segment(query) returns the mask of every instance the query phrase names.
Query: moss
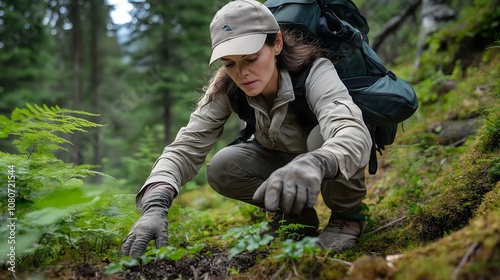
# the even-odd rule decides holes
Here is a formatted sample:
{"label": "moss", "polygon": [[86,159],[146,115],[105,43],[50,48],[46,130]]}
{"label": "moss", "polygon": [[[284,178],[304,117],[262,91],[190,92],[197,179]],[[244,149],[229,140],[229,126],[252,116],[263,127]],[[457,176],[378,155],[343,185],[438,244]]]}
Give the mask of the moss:
{"label": "moss", "polygon": [[382,255],[398,254],[412,248],[424,245],[416,232],[412,232],[406,228],[407,222],[402,225],[386,231],[372,233],[368,233],[362,236],[358,242],[360,251],[365,252],[370,252]]}
{"label": "moss", "polygon": [[500,180],[500,158],[496,158],[498,159],[493,160],[491,164],[490,163],[489,174],[489,178],[491,183],[494,184]]}
{"label": "moss", "polygon": [[322,279],[337,280],[344,279],[350,266],[345,263],[336,261],[328,257],[322,256],[314,256],[306,255],[296,262],[287,261],[282,263],[272,256],[266,258],[262,260],[255,266],[246,272],[230,277],[230,279]]}
{"label": "moss", "polygon": [[455,273],[459,279],[493,279],[500,274],[500,226],[500,209],[472,221],[470,225],[426,247],[420,248],[409,252],[401,259],[396,262],[397,269],[395,275],[395,279],[451,279],[452,274]]}
{"label": "moss", "polygon": [[425,279],[431,279],[435,280],[442,279],[449,279],[452,272],[452,268],[448,266],[446,260],[432,258],[423,258],[421,257],[413,259],[411,263],[410,263],[405,266],[403,271],[396,272],[394,279],[396,280]]}
{"label": "moss", "polygon": [[353,280],[376,279],[392,279],[394,272],[394,270],[384,258],[379,256],[370,256],[366,255],[359,258],[353,263],[348,272],[348,277],[345,279]]}
{"label": "moss", "polygon": [[500,182],[497,182],[495,187],[493,190],[486,194],[480,207],[475,211],[474,215],[475,217],[479,217],[483,215],[485,215],[497,209],[500,209]]}
{"label": "moss", "polygon": [[338,262],[326,257],[321,257],[305,256],[298,264],[298,271],[302,278],[303,279],[344,279],[345,276],[349,267],[349,266],[344,263]]}
{"label": "moss", "polygon": [[473,214],[475,209],[481,204],[484,196],[493,189],[494,183],[491,178],[496,178],[496,175],[491,175],[493,169],[493,174],[496,174],[496,163],[500,154],[496,145],[500,136],[500,128],[499,114],[491,114],[480,129],[477,139],[472,143],[468,152],[459,161],[460,165],[457,165],[457,170],[446,184],[442,193],[431,200],[424,206],[419,209],[412,220],[411,227],[415,228],[421,235],[424,240],[432,240],[442,237],[445,233],[457,230],[466,225]]}
{"label": "moss", "polygon": [[480,149],[485,152],[492,152],[496,151],[500,149],[500,112],[497,111],[490,114],[486,119],[485,125],[482,128],[480,132],[480,141],[477,146]]}
{"label": "moss", "polygon": [[468,162],[464,160],[464,171],[459,171],[450,181],[446,190],[440,195],[436,197],[423,207],[416,213],[412,222],[412,226],[420,232],[421,236],[424,240],[433,240],[442,236],[447,232],[453,231],[461,228],[467,224],[473,213],[474,209],[480,205],[485,194],[493,189],[488,178],[488,164],[485,162]]}

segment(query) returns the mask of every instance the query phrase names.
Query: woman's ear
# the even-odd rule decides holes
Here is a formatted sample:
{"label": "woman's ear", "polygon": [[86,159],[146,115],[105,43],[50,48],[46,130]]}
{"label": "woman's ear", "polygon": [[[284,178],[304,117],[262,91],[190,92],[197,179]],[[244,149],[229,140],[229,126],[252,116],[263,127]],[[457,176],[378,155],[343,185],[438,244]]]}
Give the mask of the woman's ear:
{"label": "woman's ear", "polygon": [[283,42],[282,31],[278,32],[275,42],[275,49],[276,55],[278,55],[280,54],[283,47]]}

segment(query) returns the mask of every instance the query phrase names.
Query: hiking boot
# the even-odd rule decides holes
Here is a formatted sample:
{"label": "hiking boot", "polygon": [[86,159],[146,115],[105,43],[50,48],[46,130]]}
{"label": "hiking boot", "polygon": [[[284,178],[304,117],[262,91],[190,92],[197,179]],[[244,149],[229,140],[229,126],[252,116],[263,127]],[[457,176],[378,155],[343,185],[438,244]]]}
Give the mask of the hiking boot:
{"label": "hiking boot", "polygon": [[333,215],[330,218],[328,224],[319,235],[318,246],[323,249],[330,249],[334,251],[343,251],[352,248],[355,244],[358,237],[362,234],[366,227],[364,215],[361,211],[359,214],[349,215],[346,217],[341,217]]}
{"label": "hiking boot", "polygon": [[[275,237],[279,237],[283,239],[290,239],[299,240],[306,236],[310,236],[317,237],[318,235],[319,220],[316,212],[314,208],[307,208],[300,215],[294,214],[285,214],[280,212],[276,212],[271,220],[269,224],[270,229],[261,234],[269,234]],[[298,224],[297,226],[293,226],[287,227],[292,224]]]}

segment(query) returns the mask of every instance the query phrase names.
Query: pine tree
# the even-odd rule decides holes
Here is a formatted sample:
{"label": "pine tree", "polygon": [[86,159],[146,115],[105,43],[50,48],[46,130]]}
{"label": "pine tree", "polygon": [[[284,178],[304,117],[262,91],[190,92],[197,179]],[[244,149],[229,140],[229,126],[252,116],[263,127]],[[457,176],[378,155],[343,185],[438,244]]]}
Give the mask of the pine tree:
{"label": "pine tree", "polygon": [[0,57],[0,94],[1,98],[0,107],[0,114],[5,114],[20,106],[24,106],[27,102],[32,103],[43,103],[54,104],[59,96],[49,90],[55,79],[52,54],[54,46],[47,28],[43,23],[47,4],[43,1],[19,0],[5,0],[0,2]]}
{"label": "pine tree", "polygon": [[130,2],[134,5],[134,20],[131,24],[132,32],[131,39],[128,44],[137,67],[144,69],[146,84],[144,90],[148,91],[151,98],[148,110],[156,112],[155,117],[162,119],[165,127],[165,142],[170,142],[173,138],[171,133],[176,131],[179,127],[173,127],[173,108],[178,103],[182,108],[182,119],[175,119],[176,123],[183,125],[187,120],[186,111],[190,112],[196,99],[195,90],[202,88],[204,75],[207,69],[210,50],[209,23],[214,13],[223,5],[223,1],[206,1],[202,0],[190,1],[171,1],[167,2],[155,0]]}

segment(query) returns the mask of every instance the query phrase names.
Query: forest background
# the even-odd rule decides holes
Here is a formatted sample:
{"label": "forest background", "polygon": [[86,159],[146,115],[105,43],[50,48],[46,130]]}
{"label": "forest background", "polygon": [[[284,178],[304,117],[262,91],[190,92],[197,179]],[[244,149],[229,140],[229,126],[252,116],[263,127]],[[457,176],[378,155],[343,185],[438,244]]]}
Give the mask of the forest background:
{"label": "forest background", "polygon": [[[213,15],[226,1],[194,0],[190,1],[128,0],[130,19],[123,23],[112,17],[115,6],[109,2],[93,0],[0,0],[0,149],[2,225],[9,225],[9,184],[15,180],[16,266],[23,273],[47,274],[36,269],[55,266],[68,259],[76,269],[83,263],[96,265],[98,275],[106,264],[117,262],[120,242],[140,214],[134,208],[134,196],[148,175],[154,162],[179,129],[186,124],[213,70],[207,66],[210,53],[209,23]],[[389,246],[395,232],[382,243],[377,239],[367,239],[361,247],[337,258],[353,261],[367,252],[369,246],[378,241],[382,255],[401,253],[429,244],[468,225],[488,193],[497,189],[500,166],[498,159],[498,124],[500,4],[497,0],[435,1],[360,1],[355,1],[370,24],[370,42],[386,64],[415,87],[420,101],[420,109],[399,130],[398,140],[379,158],[380,171],[368,179],[369,191],[365,209],[370,212],[370,229],[374,231],[395,220],[391,227],[419,229],[419,236],[396,248]],[[179,247],[222,234],[236,225],[248,225],[264,219],[264,214],[257,209],[220,198],[207,188],[203,168],[197,177],[185,185],[171,212],[171,243]],[[442,221],[450,218],[448,214],[440,216],[437,222],[427,216],[435,208],[425,209],[438,203],[432,197],[445,194],[463,156],[470,157],[473,149],[482,151],[476,160],[485,164],[488,187],[458,202],[458,223],[451,225]],[[224,134],[206,160],[234,139],[242,124],[235,115],[225,127]],[[12,275],[9,270],[9,227],[1,227],[0,240],[2,273]],[[178,220],[186,213],[205,218],[206,224]],[[499,208],[498,191],[489,198],[495,206],[487,205],[482,215]],[[220,215],[236,205],[239,212],[223,223]],[[498,250],[492,254],[497,265],[500,259]],[[475,139],[482,139],[483,150],[478,148]],[[481,127],[485,137],[474,137]],[[227,249],[228,244],[212,241],[218,246]],[[242,217],[250,213],[251,221]],[[239,272],[228,268],[232,275]],[[275,269],[273,273],[288,271]],[[481,125],[486,122],[490,130]]]}

